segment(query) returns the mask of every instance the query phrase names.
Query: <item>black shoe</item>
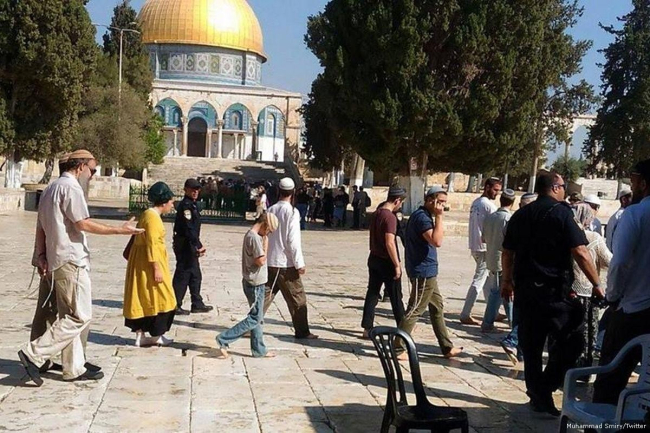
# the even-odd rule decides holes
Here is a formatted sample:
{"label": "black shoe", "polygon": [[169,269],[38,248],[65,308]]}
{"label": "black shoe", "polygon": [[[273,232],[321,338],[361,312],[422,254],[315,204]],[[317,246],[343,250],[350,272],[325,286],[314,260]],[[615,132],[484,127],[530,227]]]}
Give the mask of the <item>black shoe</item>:
{"label": "black shoe", "polygon": [[213,306],[203,305],[199,306],[192,306],[191,311],[191,313],[207,313],[213,310],[214,308]]}
{"label": "black shoe", "polygon": [[531,399],[529,404],[533,412],[542,413],[546,413],[552,416],[557,417],[561,416],[561,412],[557,409],[552,401],[550,402],[544,403]]}
{"label": "black shoe", "polygon": [[93,380],[91,381],[96,381],[100,380],[104,377],[104,373],[100,371],[92,371],[87,369],[85,373],[80,376],[73,379],[67,380],[65,381],[67,382],[86,381]]}
{"label": "black shoe", "polygon": [[[60,372],[64,370],[61,364],[50,362],[49,364],[47,363],[38,370],[41,374],[45,373],[49,371],[58,371]],[[88,370],[96,372],[101,371],[101,367],[100,367],[86,361],[84,367]]]}
{"label": "black shoe", "polygon": [[175,311],[175,315],[189,315],[190,313],[189,311],[184,309],[180,307],[177,307]]}
{"label": "black shoe", "polygon": [[84,366],[88,371],[95,372],[99,372],[103,369],[101,367],[88,362],[87,361],[84,365]]}
{"label": "black shoe", "polygon": [[21,363],[25,369],[27,373],[33,382],[39,387],[44,383],[41,377],[39,372],[39,368],[32,362],[21,349],[18,353],[19,358]]}

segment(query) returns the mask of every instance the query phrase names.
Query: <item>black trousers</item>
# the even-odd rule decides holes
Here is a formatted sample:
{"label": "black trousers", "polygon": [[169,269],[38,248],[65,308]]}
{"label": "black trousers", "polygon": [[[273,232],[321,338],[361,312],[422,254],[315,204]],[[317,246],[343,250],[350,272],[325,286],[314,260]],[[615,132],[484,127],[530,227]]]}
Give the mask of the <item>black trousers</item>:
{"label": "black trousers", "polygon": [[368,330],[374,327],[375,310],[380,297],[380,291],[383,284],[386,292],[390,299],[394,317],[398,326],[403,318],[405,313],[402,298],[402,289],[401,280],[394,280],[395,275],[394,266],[390,259],[384,259],[376,256],[370,255],[368,260],[369,282],[364,304],[362,324],[363,329]]}
{"label": "black trousers", "polygon": [[[605,365],[611,362],[622,348],[631,340],[638,336],[650,333],[650,308],[636,313],[628,314],[620,310],[613,311],[604,337],[600,360],[600,365]],[[594,387],[593,403],[617,404],[620,392],[625,388],[632,373],[641,359],[642,353],[641,349],[636,349],[629,353],[617,369],[609,373],[598,375]]]}
{"label": "black trousers", "polygon": [[360,209],[359,209],[355,207],[353,211],[353,228],[357,229],[360,228]]}
{"label": "black trousers", "polygon": [[[524,355],[524,369],[527,392],[531,399],[541,403],[547,403],[552,402],[552,392],[560,388],[567,370],[575,367],[577,361],[583,350],[583,319],[584,311],[579,299],[538,299],[532,300],[519,300],[519,326],[518,331],[519,343]],[[543,368],[542,358],[545,344],[548,338],[549,343],[547,367]],[[543,290],[545,289],[533,286],[530,290]],[[514,300],[517,304],[517,293]]]}
{"label": "black trousers", "polygon": [[203,300],[200,294],[202,279],[202,275],[198,257],[179,257],[177,254],[177,264],[172,283],[177,301],[177,307],[181,308],[183,300],[189,287],[191,299],[191,306],[196,307],[203,306]]}

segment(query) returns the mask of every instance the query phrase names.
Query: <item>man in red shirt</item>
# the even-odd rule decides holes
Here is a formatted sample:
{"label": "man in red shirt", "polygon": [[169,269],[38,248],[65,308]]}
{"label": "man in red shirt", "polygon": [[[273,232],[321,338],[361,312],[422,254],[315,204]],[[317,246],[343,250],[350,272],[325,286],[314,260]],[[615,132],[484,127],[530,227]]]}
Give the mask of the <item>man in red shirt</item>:
{"label": "man in red shirt", "polygon": [[369,282],[364,304],[362,324],[364,331],[364,338],[368,337],[369,330],[374,327],[374,321],[375,309],[379,299],[381,286],[385,284],[385,292],[390,297],[393,313],[398,326],[404,315],[404,309],[400,282],[402,270],[396,239],[398,221],[395,213],[401,208],[407,193],[402,187],[392,186],[389,190],[387,201],[381,205],[373,215],[370,225],[370,254],[368,260]]}

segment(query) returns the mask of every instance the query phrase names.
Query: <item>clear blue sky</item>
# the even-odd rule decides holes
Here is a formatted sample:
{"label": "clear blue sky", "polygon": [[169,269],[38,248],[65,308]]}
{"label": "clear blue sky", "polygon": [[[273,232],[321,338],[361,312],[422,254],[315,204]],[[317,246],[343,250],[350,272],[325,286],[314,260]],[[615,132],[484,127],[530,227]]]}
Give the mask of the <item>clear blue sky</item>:
{"label": "clear blue sky", "polygon": [[[249,0],[261,23],[265,38],[265,49],[270,58],[263,71],[263,81],[265,85],[308,94],[312,82],[320,70],[317,60],[305,47],[303,37],[306,31],[307,17],[317,13],[323,9],[328,0]],[[598,50],[607,46],[611,40],[607,34],[599,28],[598,23],[608,24],[616,24],[616,17],[623,15],[631,10],[631,0],[579,0],[585,9],[585,13],[571,33],[577,38],[594,40],[594,46],[583,62],[584,69],[581,77],[596,86],[600,86],[600,71],[597,65],[603,59]],[[93,21],[99,23],[109,23],[117,0],[91,0],[88,6]],[[138,12],[145,0],[132,0],[133,6]],[[98,34],[99,41],[103,31]]]}

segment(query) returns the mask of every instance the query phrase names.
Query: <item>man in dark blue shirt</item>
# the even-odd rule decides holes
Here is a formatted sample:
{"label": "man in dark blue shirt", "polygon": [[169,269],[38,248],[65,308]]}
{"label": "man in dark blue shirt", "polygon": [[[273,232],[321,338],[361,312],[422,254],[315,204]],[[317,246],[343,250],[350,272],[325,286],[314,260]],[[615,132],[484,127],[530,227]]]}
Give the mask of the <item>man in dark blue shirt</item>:
{"label": "man in dark blue shirt", "polygon": [[[438,268],[437,249],[442,245],[443,237],[443,214],[445,205],[447,201],[447,192],[436,186],[427,192],[424,205],[414,212],[411,216],[408,223],[405,236],[406,252],[406,268],[411,286],[411,291],[407,313],[398,328],[411,334],[419,318],[428,307],[433,328],[444,356],[448,358],[457,356],[462,352],[462,348],[454,347],[451,341],[444,321],[443,302],[437,283]],[[401,352],[398,359],[407,359],[407,355],[400,346]]]}
{"label": "man in dark blue shirt", "polygon": [[[205,305],[200,294],[202,278],[199,259],[204,256],[206,251],[200,240],[201,219],[197,202],[202,185],[195,179],[188,179],[185,183],[185,196],[178,206],[174,225],[173,248],[177,262],[175,273],[172,281],[177,301],[176,315],[187,315],[191,313],[206,313],[213,310],[212,306]],[[189,285],[191,300],[191,311],[187,311],[181,307]]]}
{"label": "man in dark blue shirt", "polygon": [[[578,226],[571,208],[564,200],[566,186],[561,176],[553,173],[545,173],[538,176],[536,183],[537,200],[514,214],[509,222],[503,244],[502,266],[503,270],[501,285],[503,298],[510,299],[514,295],[515,309],[519,310],[518,329],[519,342],[524,354],[525,380],[531,408],[534,412],[545,412],[555,416],[561,415],[553,403],[552,393],[561,386],[566,371],[574,366],[582,351],[583,308],[571,290],[574,277],[573,266],[574,260],[592,283],[594,296],[603,299],[603,292],[599,285],[599,276],[587,248],[588,242],[583,230]],[[542,360],[545,343],[549,336],[548,362],[544,369]]]}

